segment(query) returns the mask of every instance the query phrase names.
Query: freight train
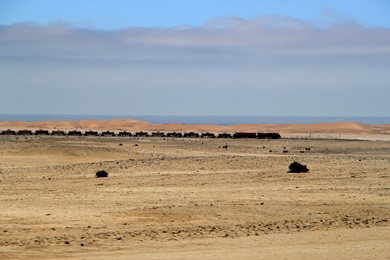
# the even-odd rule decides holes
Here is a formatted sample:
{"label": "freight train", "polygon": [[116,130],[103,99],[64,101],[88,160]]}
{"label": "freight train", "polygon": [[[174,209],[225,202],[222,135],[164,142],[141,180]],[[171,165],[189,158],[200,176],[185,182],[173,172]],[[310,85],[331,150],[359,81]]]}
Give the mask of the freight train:
{"label": "freight train", "polygon": [[29,130],[21,130],[17,131],[9,129],[0,132],[0,135],[21,135],[26,136],[41,135],[64,136],[103,136],[140,137],[167,137],[178,138],[182,137],[189,138],[222,138],[245,139],[280,139],[281,135],[278,133],[265,133],[245,132],[225,133],[221,133],[217,134],[208,132],[203,133],[187,132],[182,133],[180,132],[150,132],[152,133],[142,131],[133,133],[125,131],[119,132],[118,134],[112,131],[104,131],[100,133],[97,131],[91,131],[93,130],[85,131],[84,133],[78,130],[73,130],[66,132],[62,130],[55,130],[51,132],[48,130],[40,129],[35,131]]}

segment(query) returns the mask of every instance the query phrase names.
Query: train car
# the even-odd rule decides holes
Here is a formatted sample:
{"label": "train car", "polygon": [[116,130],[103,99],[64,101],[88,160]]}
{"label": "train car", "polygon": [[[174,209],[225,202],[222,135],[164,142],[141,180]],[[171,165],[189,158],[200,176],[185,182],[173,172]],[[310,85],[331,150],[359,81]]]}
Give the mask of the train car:
{"label": "train car", "polygon": [[228,133],[220,133],[219,135],[218,133],[218,138],[232,138],[232,134]]}
{"label": "train car", "polygon": [[88,130],[90,131],[85,131],[84,136],[99,136],[98,132],[96,131]]}
{"label": "train car", "polygon": [[183,137],[192,138],[198,138],[200,137],[199,134],[200,133],[190,132],[185,132],[183,135]]}
{"label": "train car", "polygon": [[166,137],[165,133],[161,132],[152,132],[151,136],[154,137]]}
{"label": "train car", "polygon": [[16,131],[9,129],[5,130],[3,130],[0,134],[1,135],[16,135],[17,134]]}
{"label": "train car", "polygon": [[262,139],[280,139],[281,137],[279,133],[257,133],[257,138]]}
{"label": "train car", "polygon": [[40,130],[36,130],[34,134],[37,135],[50,135],[49,131],[48,130],[38,129]]}
{"label": "train car", "polygon": [[81,131],[75,130],[71,130],[73,131],[69,131],[67,135],[70,136],[82,136],[83,135]]}
{"label": "train car", "polygon": [[174,132],[169,132],[171,133],[167,133],[167,137],[183,137],[182,133]]}
{"label": "train car", "polygon": [[141,132],[136,132],[135,135],[137,137],[149,137],[149,134],[147,132],[139,131]]}
{"label": "train car", "polygon": [[215,138],[216,137],[214,133],[206,132],[207,133],[202,133],[201,136],[201,138]]}
{"label": "train car", "polygon": [[123,136],[121,137],[128,136],[132,136],[132,133],[130,132],[124,131],[122,131],[118,133],[118,136]]}
{"label": "train car", "polygon": [[56,136],[65,136],[66,135],[65,131],[61,130],[56,130],[52,131],[51,135]]}
{"label": "train car", "polygon": [[17,133],[17,135],[33,135],[33,134],[32,130],[29,130],[25,129],[23,130],[19,130]]}
{"label": "train car", "polygon": [[257,134],[255,133],[238,132],[237,132],[233,134],[233,138],[257,138]]}
{"label": "train car", "polygon": [[101,136],[116,136],[116,134],[114,132],[110,131],[105,131],[101,133]]}

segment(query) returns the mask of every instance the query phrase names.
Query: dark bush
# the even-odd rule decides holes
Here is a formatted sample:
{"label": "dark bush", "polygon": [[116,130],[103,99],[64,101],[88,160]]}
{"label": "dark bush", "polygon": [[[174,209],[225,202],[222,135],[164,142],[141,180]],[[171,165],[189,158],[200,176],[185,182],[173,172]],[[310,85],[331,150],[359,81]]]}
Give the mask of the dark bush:
{"label": "dark bush", "polygon": [[97,172],[96,171],[96,176],[97,178],[104,177],[108,177],[108,173],[106,171],[102,170],[101,170]]}
{"label": "dark bush", "polygon": [[303,165],[297,162],[292,162],[294,163],[291,163],[289,167],[290,171],[288,172],[293,173],[297,173],[308,172],[309,170],[306,165]]}

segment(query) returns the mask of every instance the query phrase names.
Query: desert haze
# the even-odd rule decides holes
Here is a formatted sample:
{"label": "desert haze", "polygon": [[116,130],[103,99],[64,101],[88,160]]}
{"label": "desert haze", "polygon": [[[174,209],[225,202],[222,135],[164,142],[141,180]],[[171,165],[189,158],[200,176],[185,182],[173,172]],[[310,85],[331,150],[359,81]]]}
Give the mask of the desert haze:
{"label": "desert haze", "polygon": [[[0,259],[390,259],[390,125],[368,125],[350,122],[303,125],[245,125],[223,126],[174,124],[158,125],[134,120],[122,119],[118,120],[97,121],[0,122],[0,130],[45,129],[114,131],[211,132],[279,132],[283,138],[278,140],[256,139],[128,137],[10,136],[0,135]],[[289,173],[289,165],[296,161],[310,168],[308,173]],[[102,170],[108,172],[108,177],[96,178],[96,172]]]}

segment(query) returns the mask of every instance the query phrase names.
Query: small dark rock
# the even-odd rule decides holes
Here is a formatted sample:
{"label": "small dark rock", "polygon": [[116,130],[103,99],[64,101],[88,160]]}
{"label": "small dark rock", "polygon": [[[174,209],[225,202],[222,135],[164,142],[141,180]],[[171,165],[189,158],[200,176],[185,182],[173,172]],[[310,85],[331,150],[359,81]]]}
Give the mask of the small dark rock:
{"label": "small dark rock", "polygon": [[303,165],[297,162],[292,162],[294,163],[291,163],[289,167],[290,171],[288,172],[293,173],[297,173],[308,172],[309,170],[306,165]]}
{"label": "small dark rock", "polygon": [[96,171],[96,176],[97,178],[104,177],[108,177],[108,173],[106,171],[102,170],[101,170],[97,172]]}

